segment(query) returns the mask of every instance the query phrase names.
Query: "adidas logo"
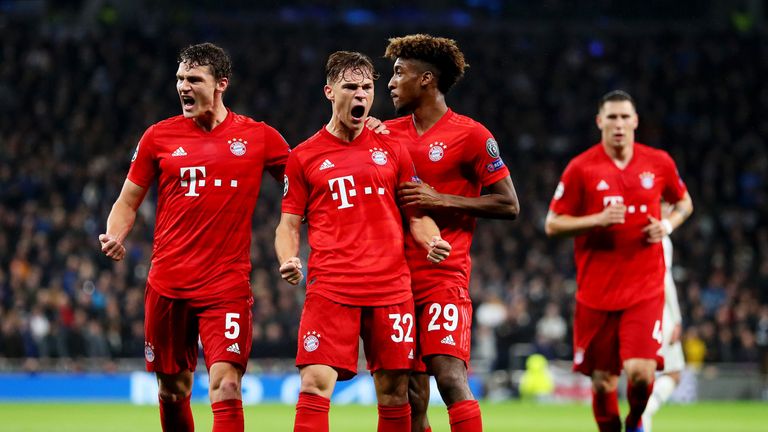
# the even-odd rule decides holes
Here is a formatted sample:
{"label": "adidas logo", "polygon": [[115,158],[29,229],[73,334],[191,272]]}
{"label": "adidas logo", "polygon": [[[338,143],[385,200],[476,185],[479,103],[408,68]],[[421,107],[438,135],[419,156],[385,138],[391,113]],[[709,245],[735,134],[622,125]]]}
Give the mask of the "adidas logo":
{"label": "adidas logo", "polygon": [[333,163],[327,159],[325,159],[323,163],[321,165],[319,169],[319,170],[323,170],[331,168],[336,166]]}
{"label": "adidas logo", "polygon": [[181,147],[179,147],[170,155],[174,157],[182,156],[186,156],[187,154],[185,150]]}
{"label": "adidas logo", "polygon": [[239,344],[236,342],[232,344],[226,349],[226,351],[238,354],[241,354],[240,347],[239,349]]}
{"label": "adidas logo", "polygon": [[411,349],[408,355],[408,359],[414,360],[412,359],[414,359],[414,353],[413,349]]}
{"label": "adidas logo", "polygon": [[609,188],[609,186],[605,180],[601,180],[598,184],[596,188],[597,191],[601,191],[608,190]]}
{"label": "adidas logo", "polygon": [[442,344],[446,344],[448,345],[455,346],[456,344],[452,336],[453,335],[449,335],[444,338],[441,341]]}

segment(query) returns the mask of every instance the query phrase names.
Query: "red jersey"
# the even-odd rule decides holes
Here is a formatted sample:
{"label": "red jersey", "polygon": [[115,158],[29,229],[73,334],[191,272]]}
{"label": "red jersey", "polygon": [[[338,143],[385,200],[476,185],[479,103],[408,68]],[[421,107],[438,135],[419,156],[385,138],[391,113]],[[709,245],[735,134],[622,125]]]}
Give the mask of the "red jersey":
{"label": "red jersey", "polygon": [[[407,146],[416,167],[420,179],[441,193],[471,197],[479,197],[482,188],[499,181],[508,176],[509,172],[500,156],[498,146],[492,134],[481,124],[468,117],[455,113],[449,109],[438,122],[422,135],[418,135],[410,115],[385,122],[391,134]],[[443,289],[447,285],[462,287],[468,290],[471,267],[470,248],[477,218],[465,214],[432,212],[432,216],[441,231],[441,237],[452,245],[450,257],[437,266],[424,259],[426,252],[411,235],[406,237],[406,253],[412,276],[412,285],[416,302],[424,301],[430,293]]]}
{"label": "red jersey", "polygon": [[577,300],[594,309],[609,310],[625,309],[644,300],[663,295],[664,261],[661,243],[649,243],[642,229],[649,223],[648,215],[661,219],[661,200],[676,204],[684,195],[687,189],[678,173],[674,162],[666,152],[635,142],[633,157],[624,169],[618,168],[600,143],[595,145],[572,160],[566,168],[550,205],[550,210],[556,214],[582,216],[598,213],[611,203],[622,203],[627,206],[625,223],[591,229],[575,237],[575,260],[577,268]]}
{"label": "red jersey", "polygon": [[[307,293],[316,293],[338,303],[359,306],[379,306],[396,304],[411,299],[410,276],[404,254],[404,238],[401,213],[396,203],[396,185],[416,178],[410,155],[404,146],[386,136],[378,135],[365,128],[361,134],[351,142],[340,140],[323,128],[292,151],[287,164],[282,212],[305,216],[308,223],[308,234],[311,251],[308,264]],[[422,258],[426,261],[426,249]]]}
{"label": "red jersey", "polygon": [[226,119],[210,132],[205,132],[191,119],[178,116],[157,123],[148,128],[139,142],[127,178],[141,187],[148,188],[158,178],[158,194],[152,260],[148,283],[163,296],[174,298],[202,298],[226,295],[241,296],[249,293],[251,221],[259,192],[263,170],[267,169],[274,178],[281,179],[289,152],[288,145],[277,131],[266,124],[229,111]]}

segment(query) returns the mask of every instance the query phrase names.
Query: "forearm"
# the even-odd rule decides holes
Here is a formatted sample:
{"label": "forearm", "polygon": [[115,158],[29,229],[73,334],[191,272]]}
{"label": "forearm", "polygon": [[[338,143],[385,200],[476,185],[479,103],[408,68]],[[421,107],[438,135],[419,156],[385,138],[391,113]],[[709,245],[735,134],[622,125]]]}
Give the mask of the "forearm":
{"label": "forearm", "polygon": [[687,192],[683,198],[683,199],[674,204],[670,214],[664,219],[669,220],[670,226],[673,230],[680,226],[693,212],[693,204],[690,196]]}
{"label": "forearm", "polygon": [[555,215],[549,214],[545,223],[545,230],[547,235],[551,237],[564,236],[574,236],[594,228],[600,226],[600,213],[584,216]]}
{"label": "forearm", "polygon": [[515,220],[519,213],[519,205],[517,201],[500,194],[488,194],[477,197],[468,197],[443,194],[444,209],[458,212],[470,215],[476,217]]}
{"label": "forearm", "polygon": [[114,204],[107,220],[106,234],[117,241],[118,243],[122,243],[131,230],[135,222],[137,211],[136,209],[121,199],[118,199]]}
{"label": "forearm", "polygon": [[434,237],[441,237],[439,228],[431,217],[419,214],[408,215],[410,231],[411,234],[418,244],[427,250],[430,250],[430,244]]}
{"label": "forearm", "polygon": [[275,244],[275,249],[279,264],[285,263],[290,258],[298,256],[300,244],[300,239],[299,230],[281,223],[276,229]]}

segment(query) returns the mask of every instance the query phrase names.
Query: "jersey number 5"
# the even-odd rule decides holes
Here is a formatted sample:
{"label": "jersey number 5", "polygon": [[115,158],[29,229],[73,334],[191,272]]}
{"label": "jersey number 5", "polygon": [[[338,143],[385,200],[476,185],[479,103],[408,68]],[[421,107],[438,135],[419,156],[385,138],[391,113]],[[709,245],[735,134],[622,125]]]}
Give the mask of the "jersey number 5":
{"label": "jersey number 5", "polygon": [[[414,321],[412,314],[408,313],[403,315],[397,314],[389,314],[387,318],[394,320],[392,328],[394,329],[396,333],[391,335],[391,338],[394,342],[399,343],[404,341],[408,343],[413,342],[412,332]],[[407,326],[407,331],[402,327]]]}
{"label": "jersey number 5", "polygon": [[458,325],[458,310],[455,304],[446,304],[443,309],[439,303],[432,303],[429,308],[428,314],[432,317],[428,326],[428,331],[432,331],[439,330],[441,326],[440,325],[436,323],[441,314],[441,308],[443,318],[445,321],[442,326],[447,331],[455,331]]}
{"label": "jersey number 5", "polygon": [[225,320],[225,326],[226,330],[224,333],[225,337],[229,339],[235,339],[239,336],[240,330],[240,326],[235,320],[240,318],[240,313],[226,313]]}

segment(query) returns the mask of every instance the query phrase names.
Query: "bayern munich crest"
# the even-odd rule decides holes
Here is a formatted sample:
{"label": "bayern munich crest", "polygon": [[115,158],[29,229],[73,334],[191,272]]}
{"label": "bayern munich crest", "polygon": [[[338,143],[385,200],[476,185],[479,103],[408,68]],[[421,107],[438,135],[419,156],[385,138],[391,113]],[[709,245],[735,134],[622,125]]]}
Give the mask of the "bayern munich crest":
{"label": "bayern munich crest", "polygon": [[444,143],[440,142],[436,142],[429,145],[428,157],[431,161],[436,162],[442,159],[444,155],[445,151],[447,147]]}
{"label": "bayern munich crest", "polygon": [[150,343],[146,342],[145,343],[145,348],[144,352],[146,361],[150,363],[154,361],[155,357],[154,350],[153,352],[153,347]]}
{"label": "bayern munich crest", "polygon": [[243,140],[239,138],[234,138],[227,141],[230,146],[230,151],[236,156],[243,156],[246,152],[246,147],[247,141]]}
{"label": "bayern munich crest", "polygon": [[654,181],[655,175],[652,173],[647,171],[640,174],[639,175],[641,183],[641,186],[646,189],[652,189],[654,185]]}
{"label": "bayern munich crest", "polygon": [[318,349],[320,342],[321,335],[315,331],[308,331],[303,337],[303,345],[304,349],[308,352],[312,352]]}
{"label": "bayern munich crest", "polygon": [[388,152],[380,148],[373,147],[375,148],[369,149],[373,162],[379,165],[385,165],[387,162],[387,156]]}

